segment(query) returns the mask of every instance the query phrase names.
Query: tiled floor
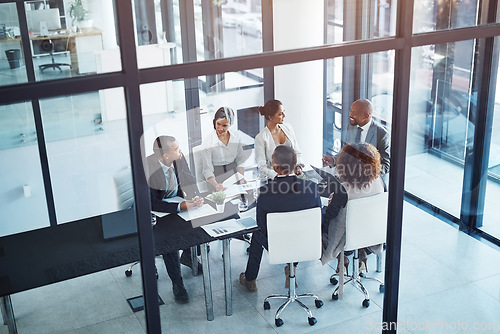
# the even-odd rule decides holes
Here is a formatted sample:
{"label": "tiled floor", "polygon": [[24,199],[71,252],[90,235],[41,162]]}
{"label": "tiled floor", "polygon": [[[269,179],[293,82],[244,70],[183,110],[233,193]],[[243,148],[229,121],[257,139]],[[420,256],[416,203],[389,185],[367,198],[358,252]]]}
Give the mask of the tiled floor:
{"label": "tiled floor", "polygon": [[[466,325],[471,330],[476,326],[482,326],[486,333],[500,333],[500,252],[464,234],[412,205],[405,203],[401,267],[399,315],[399,333],[446,333],[463,332]],[[269,265],[265,256],[257,282],[259,289],[257,293],[248,293],[238,284],[238,276],[246,264],[246,244],[234,239],[231,244],[233,291],[233,316],[225,316],[221,245],[213,242],[210,253],[215,319],[209,322],[206,317],[201,276],[193,277],[188,269],[183,267],[185,284],[190,296],[190,303],[186,305],[174,304],[171,285],[161,259],[157,258],[159,294],[166,303],[160,307],[162,327],[164,333],[329,333],[380,333],[383,302],[383,295],[378,292],[378,285],[369,281],[366,285],[371,295],[372,302],[369,308],[361,307],[362,295],[352,286],[346,287],[343,301],[330,300],[333,288],[328,279],[333,270],[331,266],[323,266],[318,262],[300,263],[297,274],[299,287],[298,292],[305,291],[317,293],[326,305],[316,310],[312,301],[307,301],[319,323],[312,327],[308,325],[306,314],[296,305],[289,306],[283,314],[284,326],[276,329],[273,316],[279,302],[271,303],[271,311],[263,311],[262,301],[268,294],[285,292],[283,266]],[[12,299],[19,333],[145,333],[144,311],[132,313],[125,299],[141,294],[141,279],[138,267],[130,278],[124,276],[124,266],[13,295]],[[368,265],[371,272],[375,267],[375,258],[371,254]],[[7,326],[0,326],[0,334],[7,333]]]}

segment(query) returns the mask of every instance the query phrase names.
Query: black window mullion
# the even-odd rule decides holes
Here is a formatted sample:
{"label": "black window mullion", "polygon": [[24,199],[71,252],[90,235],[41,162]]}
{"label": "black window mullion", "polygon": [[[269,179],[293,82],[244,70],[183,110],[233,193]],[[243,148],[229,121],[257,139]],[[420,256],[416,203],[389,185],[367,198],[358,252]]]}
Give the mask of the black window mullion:
{"label": "black window mullion", "polygon": [[[461,211],[460,215],[461,221],[460,229],[469,232],[482,226],[488,175],[488,168],[493,126],[493,118],[496,93],[496,86],[499,57],[499,45],[494,36],[483,39],[478,39],[475,46],[476,50],[474,59],[472,91],[477,93],[476,103],[470,103],[469,124],[473,126],[474,135],[472,141],[467,139],[462,192]],[[483,15],[479,18],[486,23],[495,22],[497,17],[498,0],[484,1],[480,11]]]}
{"label": "black window mullion", "polygon": [[27,73],[28,82],[35,82],[35,77],[33,59],[31,48],[31,44],[28,31],[27,21],[26,14],[24,6],[24,2],[16,1],[16,7],[18,15],[19,25],[21,36],[22,47],[25,61],[25,65]]}
{"label": "black window mullion", "polygon": [[[394,82],[393,106],[391,136],[391,158],[389,182],[389,195],[386,260],[385,275],[385,287],[383,313],[383,324],[397,324],[401,253],[403,208],[405,172],[409,94],[411,63],[411,43],[413,20],[413,1],[398,1],[397,36],[403,37],[405,41],[404,48],[395,51]],[[382,329],[383,334],[396,333],[397,328],[390,326]]]}
{"label": "black window mullion", "polygon": [[143,125],[140,96],[139,77],[136,48],[134,37],[133,13],[131,0],[120,0],[116,3],[120,49],[122,64],[122,70],[125,74],[125,93],[127,109],[127,124],[129,143],[136,210],[136,216],[139,244],[146,324],[148,333],[161,333],[161,327],[159,310],[158,293],[155,265],[155,256],[154,239],[151,224],[151,208],[149,191],[142,163],[143,159],[141,147],[141,138],[143,134]]}

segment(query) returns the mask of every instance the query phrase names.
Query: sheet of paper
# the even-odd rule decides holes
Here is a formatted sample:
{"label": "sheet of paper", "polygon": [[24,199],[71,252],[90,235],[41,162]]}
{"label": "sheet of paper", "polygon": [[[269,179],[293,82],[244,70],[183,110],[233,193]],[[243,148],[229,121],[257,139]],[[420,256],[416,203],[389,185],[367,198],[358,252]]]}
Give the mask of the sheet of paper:
{"label": "sheet of paper", "polygon": [[202,226],[200,227],[212,237],[219,237],[239,231],[243,230],[246,228],[235,219],[231,219],[223,221]]}
{"label": "sheet of paper", "polygon": [[234,174],[225,180],[222,184],[224,187],[228,187],[232,185],[236,182],[237,182],[243,178],[244,178],[244,176],[238,172]]}
{"label": "sheet of paper", "polygon": [[328,204],[329,198],[325,197],[320,197],[322,207],[328,206]]}
{"label": "sheet of paper", "polygon": [[153,214],[160,218],[170,214],[171,213],[159,212],[155,211],[151,211],[152,213]]}
{"label": "sheet of paper", "polygon": [[200,207],[185,211],[181,212],[178,213],[178,217],[179,216],[186,221],[192,220],[198,218],[205,217],[210,215],[217,214],[217,211],[211,206],[207,204],[205,204]]}
{"label": "sheet of paper", "polygon": [[236,196],[242,194],[246,194],[246,191],[244,190],[242,185],[238,185],[234,184],[230,186],[224,191],[226,195],[226,199],[231,199]]}

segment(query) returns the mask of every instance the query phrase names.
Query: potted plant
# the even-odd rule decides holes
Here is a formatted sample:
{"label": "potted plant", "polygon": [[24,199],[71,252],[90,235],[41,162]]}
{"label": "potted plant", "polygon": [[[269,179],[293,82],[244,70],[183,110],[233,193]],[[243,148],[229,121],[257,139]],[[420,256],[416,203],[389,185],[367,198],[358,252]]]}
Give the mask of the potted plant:
{"label": "potted plant", "polygon": [[216,204],[216,205],[217,212],[221,212],[220,213],[224,211],[224,202],[226,198],[226,194],[222,191],[216,191],[209,195],[207,198],[208,199]]}
{"label": "potted plant", "polygon": [[92,21],[89,17],[89,11],[85,9],[83,5],[82,0],[76,0],[70,4],[69,11],[69,15],[71,16],[72,20],[72,24],[78,27],[91,27],[92,25]]}

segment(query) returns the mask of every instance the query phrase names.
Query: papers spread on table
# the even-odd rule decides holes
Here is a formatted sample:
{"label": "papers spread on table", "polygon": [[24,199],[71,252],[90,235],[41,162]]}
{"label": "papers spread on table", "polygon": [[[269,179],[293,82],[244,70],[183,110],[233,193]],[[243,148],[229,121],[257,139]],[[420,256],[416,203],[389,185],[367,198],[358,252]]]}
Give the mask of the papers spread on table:
{"label": "papers spread on table", "polygon": [[244,176],[238,172],[237,172],[225,180],[222,184],[224,187],[228,187],[244,178]]}
{"label": "papers spread on table", "polygon": [[152,213],[153,214],[160,218],[170,214],[170,213],[163,212],[151,211]]}
{"label": "papers spread on table", "polygon": [[[220,237],[229,234],[244,230],[249,228],[257,226],[256,221],[252,218],[248,218],[244,219],[231,219],[210,224],[202,226],[200,227],[212,237]],[[253,219],[253,222],[249,221]]]}
{"label": "papers spread on table", "polygon": [[179,216],[186,221],[187,221],[208,216],[210,215],[217,214],[217,212],[213,207],[208,204],[205,204],[200,207],[195,208],[185,211],[179,212],[178,215]]}
{"label": "papers spread on table", "polygon": [[225,202],[229,201],[235,197],[236,196],[242,194],[246,194],[246,192],[243,188],[242,185],[238,185],[234,184],[230,186],[224,191],[226,195],[226,199]]}

